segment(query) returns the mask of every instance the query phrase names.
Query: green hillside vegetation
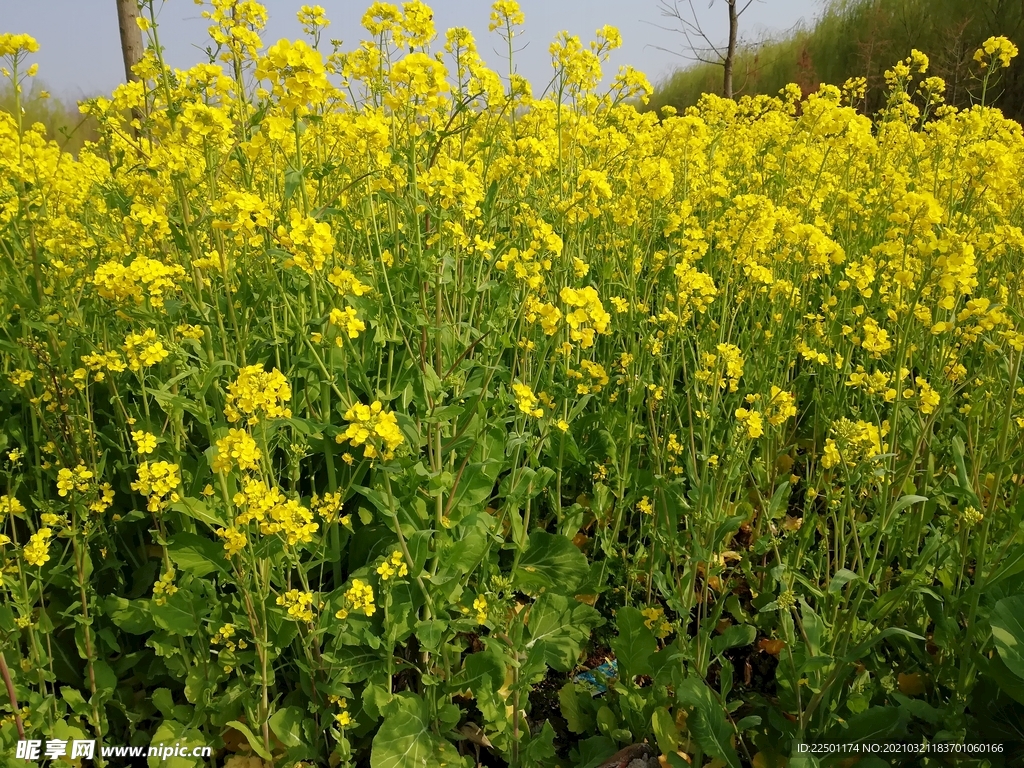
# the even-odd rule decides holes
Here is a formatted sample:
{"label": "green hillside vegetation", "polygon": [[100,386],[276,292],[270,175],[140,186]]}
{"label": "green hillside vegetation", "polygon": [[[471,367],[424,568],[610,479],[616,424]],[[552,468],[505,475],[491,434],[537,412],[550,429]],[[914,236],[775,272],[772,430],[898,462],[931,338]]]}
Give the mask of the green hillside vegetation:
{"label": "green hillside vegetation", "polygon": [[[971,60],[975,50],[990,36],[1004,35],[1019,45],[1024,41],[1024,5],[1018,0],[830,0],[814,25],[798,28],[780,39],[765,40],[738,53],[734,77],[736,95],[775,94],[789,82],[800,84],[805,94],[818,88],[820,83],[841,83],[853,76],[867,77],[868,89],[862,108],[871,113],[881,105],[885,70],[915,47],[928,55],[932,64],[928,73],[945,79],[947,85],[946,102],[962,108],[978,99],[977,65]],[[671,105],[679,109],[695,104],[703,92],[721,93],[723,68],[708,63],[680,70],[659,85],[648,108]],[[1007,118],[1024,118],[1024,78],[1020,65],[1004,70],[994,94],[988,94],[986,101],[1002,109]],[[722,12],[716,5],[707,13]]]}
{"label": "green hillside vegetation", "polygon": [[[49,94],[41,81],[33,81],[30,87],[26,87],[22,95],[23,125],[27,128],[37,123],[44,125],[46,137],[55,141],[63,149],[75,155],[86,141],[95,141],[98,136],[94,118],[80,114],[75,103],[62,100]],[[13,88],[9,82],[4,81],[0,88],[0,111],[15,114],[15,96]]]}

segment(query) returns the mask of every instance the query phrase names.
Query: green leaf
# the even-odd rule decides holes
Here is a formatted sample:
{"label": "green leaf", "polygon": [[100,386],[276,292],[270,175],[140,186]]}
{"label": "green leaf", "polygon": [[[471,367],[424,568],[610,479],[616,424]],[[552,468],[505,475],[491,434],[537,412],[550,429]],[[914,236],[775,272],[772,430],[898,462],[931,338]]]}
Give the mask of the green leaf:
{"label": "green leaf", "polygon": [[174,534],[168,544],[168,555],[178,568],[197,577],[204,577],[216,571],[226,575],[228,571],[228,565],[225,559],[223,546],[209,539],[194,533],[181,531]]}
{"label": "green leaf", "polygon": [[749,645],[754,642],[757,632],[755,627],[751,625],[730,625],[722,634],[717,636],[712,639],[712,649],[716,654],[720,654],[729,649]]}
{"label": "green leaf", "polygon": [[172,713],[174,706],[173,697],[171,691],[167,688],[158,688],[151,694],[151,700],[165,719],[173,719]]}
{"label": "green leaf", "polygon": [[525,647],[534,659],[539,659],[557,671],[566,672],[574,667],[583,644],[588,640],[592,629],[602,624],[604,620],[594,608],[553,593],[545,593],[531,607],[527,625],[531,636]]}
{"label": "green leaf", "polygon": [[846,568],[842,568],[832,577],[827,590],[830,594],[837,594],[850,582],[860,578],[856,573]]}
{"label": "green leaf", "polygon": [[441,747],[437,738],[430,730],[430,722],[426,705],[420,697],[407,691],[397,695],[389,707],[389,711],[373,740],[370,762],[371,768],[443,768],[438,757]]}
{"label": "green leaf", "polygon": [[790,485],[788,480],[782,483],[776,490],[769,504],[768,517],[771,521],[782,517],[786,510],[789,497]]}
{"label": "green leaf", "polygon": [[525,746],[521,752],[522,764],[525,768],[538,768],[549,765],[549,761],[556,755],[553,743],[555,732],[549,721],[545,721],[544,725],[539,733],[525,740]]}
{"label": "green leaf", "polygon": [[893,515],[897,514],[913,504],[927,502],[928,498],[923,496],[911,494],[908,494],[901,497],[892,508],[891,514]]}
{"label": "green leaf", "polygon": [[487,723],[500,731],[507,720],[505,701],[500,692],[505,680],[506,670],[506,661],[504,656],[495,646],[488,644],[486,650],[466,656],[465,667],[468,688],[472,691],[477,704]]}
{"label": "green leaf", "polygon": [[187,497],[169,505],[171,509],[206,524],[212,529],[228,527],[228,523],[220,514],[219,510],[212,508],[203,500]]}
{"label": "green leaf", "polygon": [[681,737],[674,719],[666,707],[659,707],[654,710],[652,718],[652,728],[660,750],[664,754],[670,754],[676,751],[681,741]]}
{"label": "green leaf", "polygon": [[976,507],[980,507],[981,505],[977,495],[968,477],[964,458],[965,456],[965,446],[962,439],[958,435],[953,437],[952,441],[953,451],[953,456],[957,471],[957,478],[959,487],[967,496],[968,500]]}
{"label": "green leaf", "polygon": [[198,628],[198,621],[186,596],[179,591],[168,598],[166,603],[158,606],[155,601],[151,604],[150,609],[155,623],[160,627],[174,634],[188,636],[194,635]]}
{"label": "green leaf", "polygon": [[126,632],[133,634],[147,634],[155,629],[153,617],[150,612],[148,600],[131,600],[111,595],[103,599],[104,613],[109,616],[115,625]]}
{"label": "green leaf", "polygon": [[740,768],[740,760],[730,740],[733,735],[733,729],[726,718],[725,712],[710,689],[701,681],[694,678],[686,678],[677,689],[676,698],[683,704],[692,708],[692,715],[686,720],[690,732],[705,752],[714,757],[722,759],[731,768]]}
{"label": "green leaf", "polygon": [[[151,744],[179,745],[188,748],[192,748],[205,746],[209,743],[200,731],[188,728],[185,724],[171,720],[164,720],[153,734]],[[210,758],[174,756],[154,756],[147,756],[147,762],[150,768],[191,768],[205,765]]]}
{"label": "green leaf", "polygon": [[226,723],[227,726],[233,728],[245,736],[250,747],[255,753],[266,760],[272,760],[271,755],[267,752],[261,739],[259,739],[247,725],[236,720],[233,720]]}
{"label": "green leaf", "polygon": [[1000,600],[995,604],[990,618],[993,638],[1000,658],[1009,670],[1019,678],[1024,679],[1024,597],[1019,595]]}
{"label": "green leaf", "polygon": [[843,743],[850,744],[861,743],[865,744],[881,742],[894,735],[905,721],[906,713],[895,707],[874,707],[850,718],[845,729],[836,729],[835,733],[841,736]]}
{"label": "green leaf", "polygon": [[889,627],[873,637],[857,646],[845,657],[844,662],[851,663],[858,660],[871,648],[878,643],[887,638],[896,635],[904,636],[915,640],[924,641],[924,637],[904,629],[897,627]]}
{"label": "green leaf", "polygon": [[342,655],[340,668],[335,672],[335,678],[339,683],[350,684],[361,682],[368,679],[376,672],[383,670],[385,666],[379,654],[368,650],[352,648],[346,648]]}
{"label": "green leaf", "polygon": [[556,589],[563,593],[572,595],[577,587],[587,575],[589,570],[586,556],[566,537],[537,530],[530,535],[528,548],[520,559],[519,566],[513,576],[516,588],[528,592],[539,592],[546,589]]}
{"label": "green leaf", "polygon": [[566,721],[568,729],[575,734],[584,734],[594,731],[595,723],[592,713],[586,710],[581,706],[579,694],[574,683],[570,681],[565,683],[559,691],[558,696],[561,712]]}
{"label": "green leaf", "polygon": [[305,711],[296,706],[290,706],[279,710],[270,718],[269,725],[275,736],[287,747],[293,747],[303,743],[302,723]]}
{"label": "green leaf", "polygon": [[627,606],[619,609],[616,614],[617,636],[611,640],[611,647],[615,654],[618,662],[621,679],[632,682],[637,675],[651,675],[650,656],[657,651],[657,642],[652,631],[646,626],[643,614],[636,608]]}
{"label": "green leaf", "polygon": [[979,666],[984,674],[993,679],[1000,690],[1019,703],[1024,705],[1024,681],[1012,673],[1002,660],[998,652],[990,659],[983,656],[978,660]]}

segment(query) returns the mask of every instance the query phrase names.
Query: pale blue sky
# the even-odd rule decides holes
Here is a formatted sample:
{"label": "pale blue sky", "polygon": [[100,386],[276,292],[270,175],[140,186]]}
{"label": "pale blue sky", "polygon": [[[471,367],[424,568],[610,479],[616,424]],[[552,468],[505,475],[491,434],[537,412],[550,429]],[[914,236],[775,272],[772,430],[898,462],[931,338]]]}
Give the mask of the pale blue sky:
{"label": "pale blue sky", "polygon": [[[30,33],[42,46],[34,58],[40,65],[39,77],[56,94],[70,99],[109,92],[124,79],[114,0],[0,0],[0,32]],[[526,17],[525,34],[518,44],[527,46],[516,54],[517,71],[530,79],[537,94],[548,82],[551,72],[548,45],[558,32],[565,29],[589,43],[596,29],[607,23],[620,28],[624,46],[614,53],[605,71],[614,74],[620,64],[630,64],[645,72],[653,84],[687,61],[657,48],[684,49],[683,37],[654,27],[668,22],[659,15],[659,0],[519,0]],[[202,9],[191,0],[165,0],[160,13],[161,38],[170,65],[183,69],[205,59],[208,21],[199,16]],[[476,37],[479,51],[488,65],[502,73],[507,70],[501,40],[487,31],[490,4],[488,0],[430,0],[439,32],[454,26],[467,26]],[[810,24],[820,11],[820,0],[755,0],[740,22],[744,36],[778,33],[802,22]],[[359,22],[370,0],[319,0],[331,21],[324,38],[342,39],[345,50],[354,47],[364,34]],[[296,38],[302,33],[294,15],[304,0],[264,0],[271,18],[262,38],[267,45],[283,37]],[[694,4],[715,42],[725,38],[726,22],[724,1],[694,0]]]}

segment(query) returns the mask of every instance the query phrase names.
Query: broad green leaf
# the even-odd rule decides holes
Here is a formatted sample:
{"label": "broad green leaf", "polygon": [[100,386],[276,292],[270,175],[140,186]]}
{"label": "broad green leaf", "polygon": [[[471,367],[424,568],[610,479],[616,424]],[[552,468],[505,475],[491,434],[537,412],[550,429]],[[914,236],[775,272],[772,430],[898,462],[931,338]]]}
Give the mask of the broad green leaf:
{"label": "broad green leaf", "polygon": [[618,662],[621,679],[630,682],[638,675],[649,675],[651,671],[650,656],[657,651],[657,642],[652,631],[646,626],[643,614],[636,608],[627,606],[619,609],[616,614],[617,636],[611,640],[611,647],[615,654]]}
{"label": "broad green leaf", "polygon": [[856,573],[846,568],[841,568],[832,578],[828,586],[828,592],[831,594],[837,594],[850,582],[860,578]]}
{"label": "broad green leaf", "polygon": [[550,721],[546,721],[538,734],[524,739],[525,745],[521,752],[521,764],[526,768],[539,768],[550,765],[550,760],[555,757],[554,739],[555,733]]}
{"label": "broad green leaf", "polygon": [[184,531],[179,531],[172,536],[168,546],[168,554],[170,558],[179,569],[198,577],[204,577],[216,571],[226,575],[228,571],[228,565],[224,557],[224,550],[222,545],[200,535]]}
{"label": "broad green leaf", "polygon": [[905,723],[907,713],[896,707],[872,707],[866,711],[854,716],[848,720],[845,728],[835,728],[834,733],[841,738],[844,743],[851,744],[862,743],[860,744],[879,743],[893,736]]}
{"label": "broad green leaf", "polygon": [[179,591],[167,598],[167,602],[160,606],[153,600],[149,608],[156,624],[160,627],[174,634],[188,636],[194,635],[198,628],[198,620],[192,609],[192,605],[187,597]]}
{"label": "broad green leaf", "polygon": [[521,558],[517,569],[513,576],[516,588],[529,592],[556,589],[560,592],[572,595],[577,587],[586,577],[589,571],[587,557],[566,537],[537,530],[530,535],[528,548]]}
{"label": "broad green leaf", "polygon": [[729,649],[749,645],[755,641],[757,632],[753,625],[741,625],[732,625],[725,629],[723,633],[713,638],[711,643],[712,649],[716,654],[720,654]]}
{"label": "broad green leaf", "polygon": [[583,644],[589,638],[591,630],[603,623],[602,617],[594,608],[554,593],[544,593],[531,608],[527,623],[530,638],[525,647],[535,659],[538,655],[549,667],[566,673],[575,665]]}
{"label": "broad green leaf", "polygon": [[345,647],[339,653],[340,668],[335,673],[335,678],[339,683],[350,684],[361,682],[369,678],[376,672],[384,669],[385,665],[381,658],[380,654],[360,648],[353,648]]}
{"label": "broad green leaf", "polygon": [[572,732],[578,734],[584,734],[594,731],[595,723],[592,713],[583,709],[580,702],[580,696],[573,681],[565,683],[559,691],[558,696],[561,712],[566,721],[568,729]]}
{"label": "broad green leaf", "polygon": [[1019,678],[1024,679],[1024,597],[1019,595],[1000,600],[995,604],[990,618],[993,638],[1000,657],[1006,667]]}
{"label": "broad green leaf", "polygon": [[103,599],[104,613],[109,616],[115,625],[126,632],[133,634],[147,634],[155,629],[154,621],[149,609],[149,600],[131,600],[112,595]]}
{"label": "broad green leaf", "polygon": [[[192,729],[181,723],[171,720],[164,720],[153,734],[151,744],[157,745],[161,744],[170,745],[175,744],[188,748],[208,746],[210,741],[199,731]],[[150,768],[189,768],[205,766],[210,758],[173,756],[147,756],[147,762]]]}
{"label": "broad green leaf", "polygon": [[202,500],[189,497],[185,497],[179,501],[171,504],[170,508],[191,518],[203,522],[212,529],[227,527],[227,521],[220,515],[219,511]]}
{"label": "broad green leaf", "polygon": [[293,747],[303,743],[302,724],[304,713],[302,709],[296,706],[290,706],[279,710],[270,718],[269,723],[271,729],[275,736],[287,747]]}
{"label": "broad green leaf", "polygon": [[506,672],[506,659],[496,647],[489,644],[484,651],[471,654],[466,658],[465,665],[467,687],[471,690],[478,706],[488,724],[500,730],[503,724],[507,722],[506,703],[500,691],[504,684]]}
{"label": "broad green leaf", "polygon": [[258,755],[266,760],[272,760],[271,756],[266,750],[263,742],[247,725],[236,720],[226,722],[226,726],[233,728],[245,736],[250,747]]}
{"label": "broad green leaf", "polygon": [[908,494],[901,497],[892,508],[891,514],[895,515],[914,504],[928,501],[927,497],[912,494]]}
{"label": "broad green leaf", "polygon": [[897,627],[889,627],[863,643],[862,643],[847,655],[843,661],[849,663],[856,662],[871,648],[878,643],[887,638],[893,636],[904,636],[915,640],[924,641],[924,637],[904,629]]}
{"label": "broad green leaf", "polygon": [[676,751],[681,740],[681,736],[674,719],[666,707],[659,707],[654,710],[652,718],[652,729],[662,754],[670,754]]}
{"label": "broad green leaf", "polygon": [[373,740],[370,761],[371,768],[443,768],[439,756],[442,748],[438,738],[430,731],[430,720],[425,702],[417,695],[408,692],[404,692],[397,695],[388,707],[389,711]]}
{"label": "broad green leaf", "polygon": [[158,688],[151,694],[151,701],[165,719],[172,719],[172,714],[174,706],[173,697],[171,691],[167,688]]}
{"label": "broad green leaf", "polygon": [[721,759],[731,768],[740,768],[739,756],[731,744],[733,730],[720,703],[704,682],[691,677],[683,680],[676,693],[677,700],[684,705],[692,708],[692,715],[686,720],[690,732],[704,750],[710,755]]}

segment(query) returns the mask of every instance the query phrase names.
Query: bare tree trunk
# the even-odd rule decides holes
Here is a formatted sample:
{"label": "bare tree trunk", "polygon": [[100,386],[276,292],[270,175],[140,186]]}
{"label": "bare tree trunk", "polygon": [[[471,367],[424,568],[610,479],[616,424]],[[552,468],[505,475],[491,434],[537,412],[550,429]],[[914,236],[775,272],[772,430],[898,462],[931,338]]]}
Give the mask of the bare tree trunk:
{"label": "bare tree trunk", "polygon": [[723,63],[724,73],[723,94],[726,99],[733,99],[733,71],[736,52],[738,32],[738,23],[737,0],[727,0],[729,19],[729,36],[727,52]]}
{"label": "bare tree trunk", "polygon": [[116,0],[121,44],[126,77],[127,81],[135,81],[139,78],[132,72],[132,67],[140,61],[144,50],[142,39],[141,30],[136,21],[139,15],[138,6],[136,0]]}

